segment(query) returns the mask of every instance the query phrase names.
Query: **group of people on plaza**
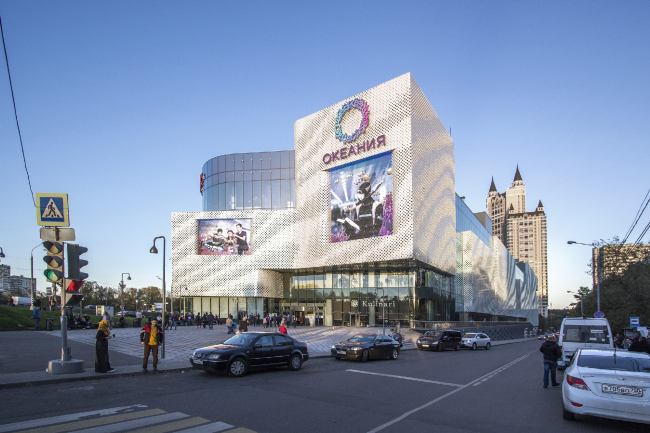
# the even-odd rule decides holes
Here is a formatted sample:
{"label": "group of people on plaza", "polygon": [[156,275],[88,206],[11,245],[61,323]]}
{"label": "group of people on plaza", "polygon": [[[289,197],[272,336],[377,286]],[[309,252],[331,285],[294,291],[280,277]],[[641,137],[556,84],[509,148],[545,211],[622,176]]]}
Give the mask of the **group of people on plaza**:
{"label": "group of people on plaza", "polygon": [[[562,357],[562,351],[560,347],[557,343],[557,339],[555,335],[551,335],[548,340],[544,341],[539,350],[543,354],[544,372],[543,381],[543,387],[548,388],[550,374],[550,382],[553,387],[557,387],[561,385],[556,380],[557,361]],[[642,336],[637,336],[631,337],[618,334],[613,342],[618,349],[626,350],[632,352],[642,352],[650,354],[650,343],[648,343],[647,338]]]}

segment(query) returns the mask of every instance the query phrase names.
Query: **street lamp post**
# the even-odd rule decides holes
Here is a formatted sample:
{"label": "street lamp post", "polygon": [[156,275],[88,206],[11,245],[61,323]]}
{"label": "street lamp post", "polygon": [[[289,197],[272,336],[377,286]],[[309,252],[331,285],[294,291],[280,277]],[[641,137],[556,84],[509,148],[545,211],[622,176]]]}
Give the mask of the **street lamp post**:
{"label": "street lamp post", "polygon": [[[163,294],[162,313],[163,324],[164,323],[166,310],[166,299],[165,276],[165,260],[166,240],[164,236],[159,236],[154,238],[152,248],[150,249],[150,253],[157,254],[158,252],[157,247],[156,249],[155,243],[157,239],[163,239],[163,267],[162,290]],[[165,358],[165,340],[163,337],[161,354],[161,358]]]}
{"label": "street lamp post", "polygon": [[124,280],[124,275],[128,275],[128,276],[127,280],[131,280],[131,278],[130,273],[126,272],[128,273],[122,273],[121,277],[121,281],[120,290],[121,288],[120,295],[120,301],[122,314],[124,311],[124,298],[123,300],[124,294],[124,287],[125,289]]}
{"label": "street lamp post", "polygon": [[571,245],[572,244],[576,244],[590,246],[593,248],[592,253],[592,272],[595,277],[596,281],[597,289],[597,311],[599,312],[601,311],[600,302],[600,279],[596,267],[597,256],[596,254],[597,248],[595,244],[589,244],[581,243],[574,241],[567,241],[567,244]]}
{"label": "street lamp post", "polygon": [[[38,245],[34,247],[31,251],[30,258],[31,271],[30,288],[30,295],[31,301],[30,306],[30,310],[33,310],[34,298],[34,290],[33,283],[34,279],[33,270],[33,253],[34,249],[38,248],[38,247],[43,245],[44,244],[40,243]],[[4,257],[4,254],[0,253],[0,257]],[[1,247],[0,250],[1,252]]]}
{"label": "street lamp post", "polygon": [[581,315],[583,317],[584,317],[584,313],[583,306],[584,302],[583,301],[583,297],[582,293],[578,293],[571,291],[567,291],[567,293],[571,293],[578,294],[580,297]]}

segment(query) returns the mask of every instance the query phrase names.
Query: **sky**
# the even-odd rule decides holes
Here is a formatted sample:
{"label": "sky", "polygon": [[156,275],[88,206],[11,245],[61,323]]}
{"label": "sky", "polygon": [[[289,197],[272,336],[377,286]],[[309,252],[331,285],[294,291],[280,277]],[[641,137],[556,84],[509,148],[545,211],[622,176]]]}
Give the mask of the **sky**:
{"label": "sky", "polygon": [[[650,52],[649,1],[560,1],[329,1],[325,2],[265,1],[0,1],[0,10],[27,167],[34,192],[63,192],[69,194],[70,218],[78,243],[89,248],[85,270],[98,283],[116,288],[124,271],[132,275],[127,287],[161,286],[163,256],[149,253],[154,236],[166,236],[166,259],[171,255],[171,212],[202,211],[198,180],[203,164],[212,157],[230,153],[293,149],[294,121],[410,71],[455,141],[456,190],[474,212],[484,211],[492,176],[500,193],[511,185],[518,164],[527,189],[527,211],[532,211],[541,199],[548,219],[549,296],[552,308],[563,308],[574,300],[566,291],[589,285],[590,247],[566,244],[569,239],[585,243],[625,235],[650,185],[647,120],[650,116]],[[0,61],[0,242],[13,275],[29,275],[32,247],[39,291],[46,288],[39,233],[15,120],[8,76]],[[630,238],[634,240],[650,219],[647,211]],[[171,261],[167,260],[167,288],[171,281]]]}

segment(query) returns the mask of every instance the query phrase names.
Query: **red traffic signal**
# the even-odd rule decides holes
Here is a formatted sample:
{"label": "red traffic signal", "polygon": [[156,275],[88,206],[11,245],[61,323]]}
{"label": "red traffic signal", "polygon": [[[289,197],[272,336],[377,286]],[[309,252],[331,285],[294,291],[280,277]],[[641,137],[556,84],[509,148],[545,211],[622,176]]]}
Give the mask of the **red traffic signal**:
{"label": "red traffic signal", "polygon": [[75,293],[79,293],[80,289],[83,285],[84,281],[71,280],[67,288],[66,287],[66,292],[70,293],[71,292]]}

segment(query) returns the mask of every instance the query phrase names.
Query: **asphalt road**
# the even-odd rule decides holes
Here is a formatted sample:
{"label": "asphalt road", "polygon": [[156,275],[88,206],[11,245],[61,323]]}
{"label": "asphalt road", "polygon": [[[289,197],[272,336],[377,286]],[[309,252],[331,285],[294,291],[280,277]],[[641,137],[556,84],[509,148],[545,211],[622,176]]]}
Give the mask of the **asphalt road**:
{"label": "asphalt road", "polygon": [[4,390],[0,390],[1,424],[129,405],[146,405],[148,409],[160,409],[167,412],[180,412],[214,422],[218,421],[257,432],[297,431],[324,432],[393,432],[416,431],[526,433],[557,431],[568,432],[647,432],[648,425],[577,416],[577,421],[564,421],[561,415],[561,389],[541,387],[543,367],[537,341],[493,347],[489,350],[432,352],[404,351],[396,361],[384,360],[359,363],[329,359],[314,359],[305,363],[301,371],[292,372],[285,368],[253,372],[239,379],[193,371],[120,378]]}

